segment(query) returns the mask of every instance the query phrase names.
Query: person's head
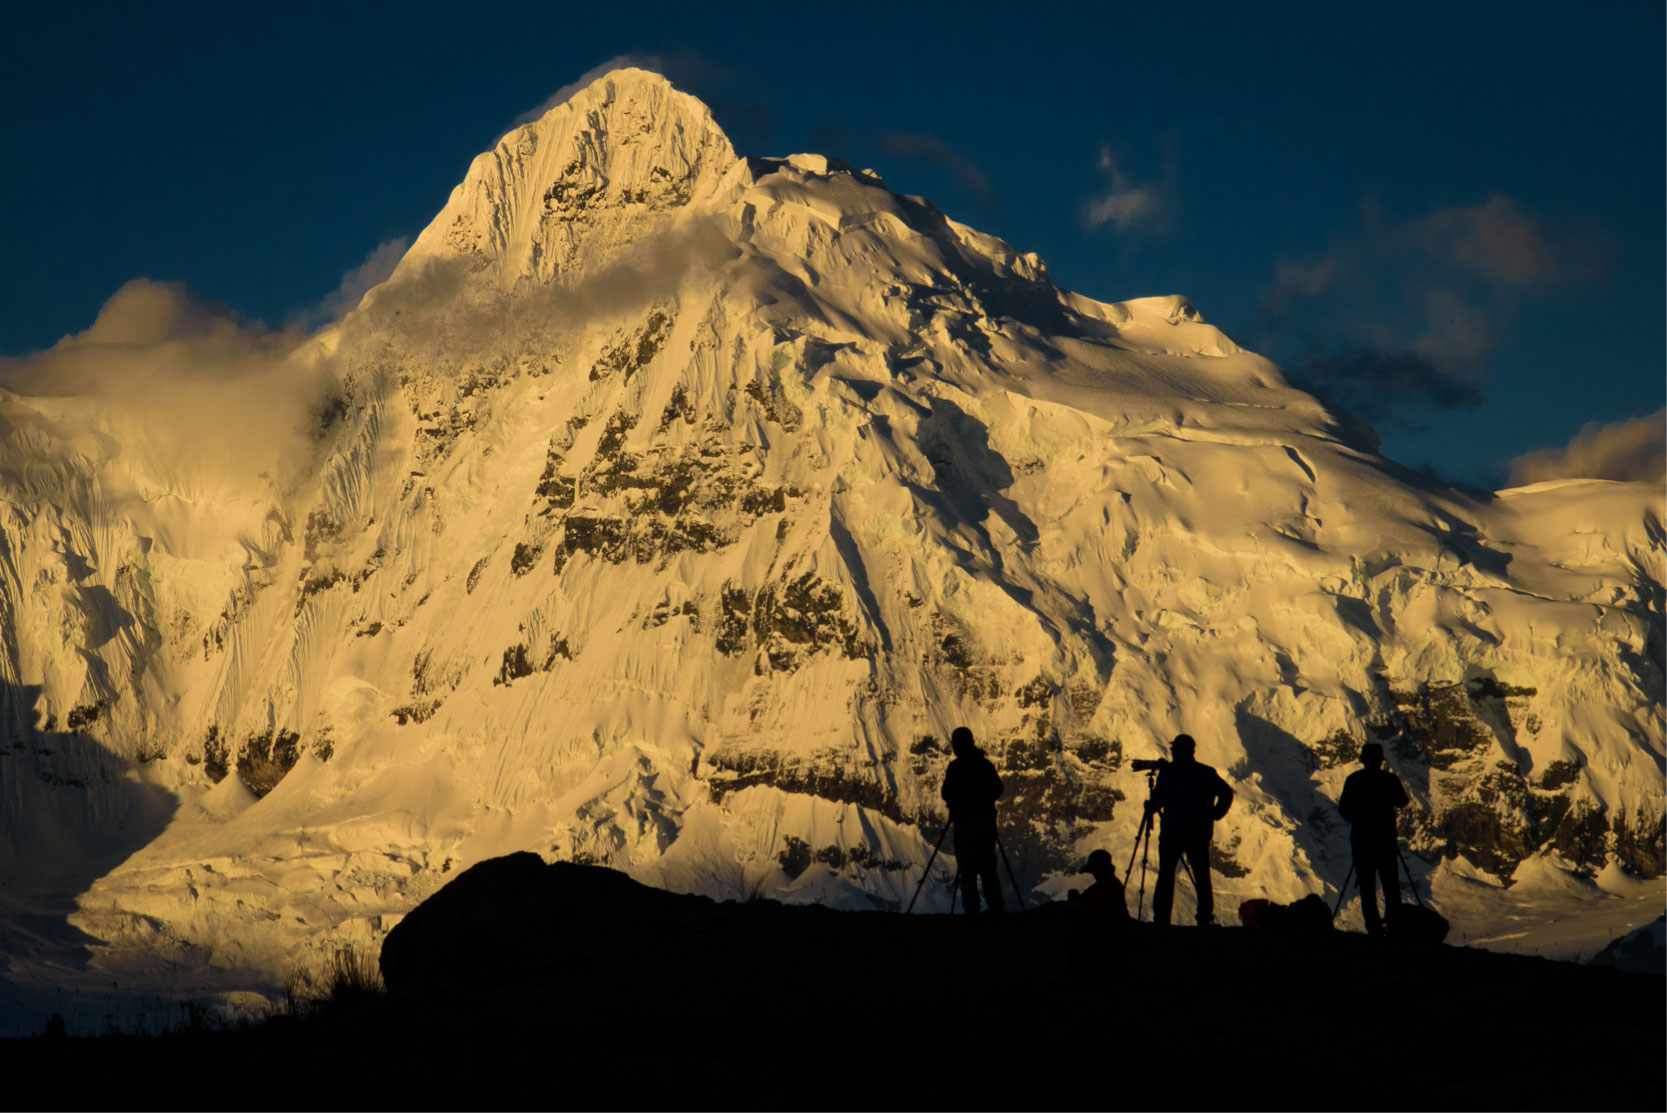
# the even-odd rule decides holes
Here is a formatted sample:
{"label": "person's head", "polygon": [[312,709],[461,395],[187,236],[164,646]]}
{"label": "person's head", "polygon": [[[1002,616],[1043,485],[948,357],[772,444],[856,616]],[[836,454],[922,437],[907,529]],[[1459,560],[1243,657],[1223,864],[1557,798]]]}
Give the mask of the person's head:
{"label": "person's head", "polygon": [[1385,757],[1382,745],[1375,742],[1364,744],[1361,750],[1360,757],[1361,763],[1368,768],[1376,769],[1384,763]]}
{"label": "person's head", "polygon": [[957,757],[971,757],[979,752],[970,729],[961,725],[953,730],[950,740],[952,750]]}
{"label": "person's head", "polygon": [[1172,759],[1178,761],[1190,761],[1194,760],[1196,749],[1196,742],[1190,735],[1183,733],[1178,735],[1172,740],[1171,747]]}
{"label": "person's head", "polygon": [[1109,853],[1103,849],[1096,849],[1089,854],[1085,864],[1084,871],[1090,874],[1097,880],[1115,880],[1115,870]]}

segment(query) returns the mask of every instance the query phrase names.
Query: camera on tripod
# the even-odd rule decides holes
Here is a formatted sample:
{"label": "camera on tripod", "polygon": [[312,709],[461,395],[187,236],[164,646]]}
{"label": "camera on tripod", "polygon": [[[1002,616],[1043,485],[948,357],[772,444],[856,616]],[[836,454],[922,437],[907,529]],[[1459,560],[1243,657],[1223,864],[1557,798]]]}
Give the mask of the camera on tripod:
{"label": "camera on tripod", "polygon": [[1157,759],[1132,759],[1130,765],[1132,770],[1140,772],[1156,772],[1166,768],[1169,763],[1168,759],[1159,758]]}

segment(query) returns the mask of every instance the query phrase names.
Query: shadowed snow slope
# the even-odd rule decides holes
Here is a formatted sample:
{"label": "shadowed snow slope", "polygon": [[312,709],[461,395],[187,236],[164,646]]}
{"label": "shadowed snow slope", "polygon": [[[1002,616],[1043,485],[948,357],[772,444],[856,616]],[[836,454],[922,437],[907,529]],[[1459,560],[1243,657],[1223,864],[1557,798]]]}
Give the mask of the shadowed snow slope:
{"label": "shadowed snow slope", "polygon": [[[0,392],[0,665],[6,685],[0,876],[18,918],[73,907],[72,926],[99,941],[76,973],[43,936],[10,954],[14,985],[188,977],[202,991],[262,987],[336,941],[373,942],[459,867],[513,850],[613,866],[668,890],[877,909],[906,903],[943,821],[937,794],[953,726],[969,724],[1006,778],[1004,845],[1035,897],[1060,894],[1089,848],[1127,852],[1146,786],[1126,765],[1184,729],[1239,794],[1216,836],[1219,904],[1334,889],[1348,865],[1334,802],[1362,742],[1382,741],[1416,802],[1402,820],[1413,868],[1468,936],[1512,937],[1514,881],[1531,881],[1540,949],[1587,952],[1659,912],[1663,867],[1662,488],[1593,481],[1542,484],[1479,500],[1433,485],[1375,454],[1371,439],[1215,330],[1180,296],[1102,304],[1055,287],[1041,262],[825,157],[738,158],[703,106],[652,73],[612,72],[481,156],[389,280],[320,336],[259,350],[260,405],[287,438],[236,444],[159,434],[98,395]],[[294,406],[266,402],[273,382],[293,382]],[[1602,939],[1555,924],[1602,917]]]}

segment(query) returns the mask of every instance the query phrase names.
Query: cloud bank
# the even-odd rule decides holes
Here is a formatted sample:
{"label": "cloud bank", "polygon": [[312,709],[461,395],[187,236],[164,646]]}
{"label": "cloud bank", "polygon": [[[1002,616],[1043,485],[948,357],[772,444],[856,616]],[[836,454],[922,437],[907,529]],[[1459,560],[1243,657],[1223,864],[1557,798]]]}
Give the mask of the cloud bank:
{"label": "cloud bank", "polygon": [[1566,478],[1592,478],[1660,483],[1667,482],[1667,410],[1660,410],[1648,416],[1608,424],[1589,422],[1565,447],[1537,451],[1518,457],[1511,465],[1510,485],[1515,486]]}
{"label": "cloud bank", "polygon": [[503,288],[494,277],[482,277],[473,257],[436,257],[403,269],[366,299],[349,323],[350,330],[378,333],[380,341],[413,355],[464,359],[500,349],[507,343],[536,345],[557,333],[608,318],[631,313],[674,295],[689,274],[719,269],[740,254],[724,231],[722,218],[693,219],[642,238],[608,264],[573,281]]}
{"label": "cloud bank", "polygon": [[325,416],[335,411],[337,384],[328,363],[306,348],[306,333],[251,324],[223,306],[195,299],[182,285],[140,278],[127,283],[108,300],[89,329],[66,337],[48,350],[21,358],[0,359],[0,386],[13,397],[0,397],[0,439],[28,438],[30,461],[19,461],[20,451],[5,452],[8,469],[0,478],[23,490],[55,454],[89,456],[103,463],[117,463],[125,479],[106,473],[106,482],[185,493],[252,481],[263,473],[281,488],[312,469]]}
{"label": "cloud bank", "polygon": [[1275,335],[1262,345],[1290,369],[1296,382],[1325,400],[1366,418],[1416,428],[1418,412],[1479,405],[1491,385],[1491,355],[1529,300],[1600,277],[1610,250],[1601,238],[1554,232],[1510,196],[1496,195],[1479,204],[1450,207],[1408,219],[1391,219],[1373,205],[1364,206],[1359,229],[1336,239],[1325,254],[1311,259],[1278,259],[1260,300]]}

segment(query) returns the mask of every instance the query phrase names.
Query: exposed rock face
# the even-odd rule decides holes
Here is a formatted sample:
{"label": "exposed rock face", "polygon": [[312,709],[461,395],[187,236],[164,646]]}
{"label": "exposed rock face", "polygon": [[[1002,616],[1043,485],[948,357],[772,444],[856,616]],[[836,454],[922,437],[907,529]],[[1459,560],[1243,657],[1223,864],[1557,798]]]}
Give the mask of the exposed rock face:
{"label": "exposed rock face", "polygon": [[1663,873],[1663,540],[1660,489],[1592,481],[1537,485],[1481,500],[1429,486],[1377,455],[1342,421],[1172,297],[1105,305],[1057,288],[1040,262],[830,159],[739,159],[702,105],[652,74],[611,74],[482,155],[388,284],[292,358],[330,378],[308,470],[234,491],[157,465],[134,430],[101,433],[125,453],[52,440],[38,400],[1,394],[10,452],[57,463],[0,473],[0,667],[16,695],[7,704],[4,870],[46,796],[87,793],[85,824],[108,823],[92,773],[41,752],[60,728],[177,797],[177,816],[83,898],[81,924],[119,947],[179,939],[249,967],[277,971],[328,932],[376,937],[458,867],[511,850],[616,866],[672,890],[889,907],[906,901],[938,830],[949,731],[970,724],[1006,779],[1004,845],[1028,881],[1058,889],[1089,847],[1129,845],[1146,786],[1125,764],[1185,729],[1239,793],[1217,837],[1219,890],[1288,901],[1341,877],[1346,841],[1333,802],[1364,741],[1383,741],[1416,802],[1402,820],[1411,849],[1446,875],[1508,884],[1522,862],[1549,857],[1597,881]]}

